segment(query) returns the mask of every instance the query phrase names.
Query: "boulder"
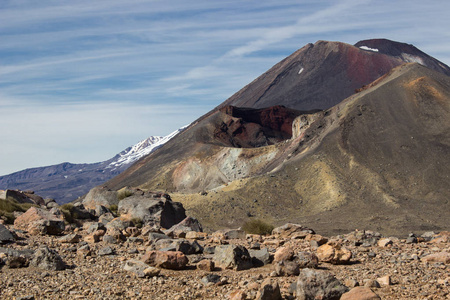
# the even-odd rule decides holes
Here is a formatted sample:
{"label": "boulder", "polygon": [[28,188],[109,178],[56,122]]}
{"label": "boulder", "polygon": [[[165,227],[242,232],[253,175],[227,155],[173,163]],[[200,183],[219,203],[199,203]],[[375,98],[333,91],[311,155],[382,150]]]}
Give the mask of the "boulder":
{"label": "boulder", "polygon": [[113,191],[105,187],[95,187],[89,191],[82,203],[86,207],[91,209],[95,209],[97,205],[101,205],[109,208],[112,205],[117,205],[119,204],[119,200],[116,191]]}
{"label": "boulder", "polygon": [[278,282],[274,281],[271,280],[273,279],[268,278],[261,283],[261,287],[256,296],[256,300],[281,300],[282,298]]}
{"label": "boulder", "polygon": [[341,296],[340,300],[381,300],[381,298],[369,288],[365,287],[354,287],[349,291],[345,293]]}
{"label": "boulder", "polygon": [[301,270],[300,274],[297,281],[296,291],[295,292],[297,299],[302,300],[312,300],[316,299],[327,300],[339,300],[343,293],[347,292],[349,289],[338,280],[330,273],[326,271],[306,268]]}
{"label": "boulder", "polygon": [[185,238],[187,233],[190,232],[201,232],[203,231],[202,226],[198,220],[192,217],[187,217],[177,224],[173,225],[172,227],[167,230],[164,231],[165,234],[171,237]]}
{"label": "boulder", "polygon": [[56,250],[50,249],[46,246],[42,246],[36,250],[34,254],[30,263],[30,266],[45,270],[53,270],[53,271],[66,269],[66,265],[61,258]]}
{"label": "boulder", "polygon": [[275,263],[275,272],[277,276],[294,276],[299,275],[300,271],[300,267],[298,263],[296,261],[284,260],[285,261],[280,261]]}
{"label": "boulder", "polygon": [[171,201],[170,199],[163,196],[159,198],[150,197],[146,196],[134,195],[121,200],[119,204],[118,211],[124,220],[140,219],[145,225],[158,225],[164,228],[169,228],[185,219],[186,218],[185,211],[181,203]]}
{"label": "boulder", "polygon": [[270,254],[267,248],[262,248],[264,249],[250,249],[248,250],[250,255],[252,259],[252,264],[256,267],[258,267],[266,265],[271,263],[271,259]]}
{"label": "boulder", "polygon": [[248,251],[245,247],[238,245],[222,245],[215,248],[214,258],[213,259],[216,265],[220,267],[225,269],[242,270],[248,269],[252,267],[252,259]]}
{"label": "boulder", "polygon": [[305,237],[308,234],[312,234],[316,233],[313,230],[298,224],[286,223],[288,224],[282,225],[284,226],[277,227],[272,230],[272,235],[276,236],[278,238],[291,238],[294,236],[301,237],[301,236]]}
{"label": "boulder", "polygon": [[335,264],[344,264],[349,262],[352,256],[352,252],[346,248],[340,245],[340,243],[331,241],[321,246],[317,249],[317,256],[320,261]]}
{"label": "boulder", "polygon": [[0,224],[0,244],[11,242],[15,241],[15,238],[12,232],[7,229],[3,224]]}
{"label": "boulder", "polygon": [[300,268],[317,268],[319,263],[319,259],[318,258],[314,253],[306,251],[302,251],[297,253],[294,259],[298,264]]}
{"label": "boulder", "polygon": [[182,252],[176,251],[149,251],[145,253],[141,260],[147,264],[151,266],[167,269],[180,270],[185,268],[188,262],[188,258]]}
{"label": "boulder", "polygon": [[14,222],[14,228],[28,231],[32,234],[46,234],[57,235],[63,232],[65,228],[65,224],[63,220],[59,219],[58,217],[46,210],[34,207],[32,207],[23,214],[16,218]]}

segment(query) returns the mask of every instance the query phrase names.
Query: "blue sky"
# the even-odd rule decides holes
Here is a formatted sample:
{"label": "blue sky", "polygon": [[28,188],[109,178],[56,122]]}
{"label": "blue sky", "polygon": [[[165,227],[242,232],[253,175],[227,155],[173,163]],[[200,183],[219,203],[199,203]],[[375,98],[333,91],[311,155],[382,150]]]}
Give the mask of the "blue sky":
{"label": "blue sky", "polygon": [[124,149],[151,135],[165,135],[191,122],[220,103],[285,57],[306,44],[322,40],[340,41],[353,44],[360,40],[372,38],[386,38],[412,44],[445,63],[450,65],[450,2],[446,0],[438,1],[334,1],[246,0],[242,1],[180,0],[151,1],[137,0],[101,0],[53,1],[1,0],[0,5],[0,175],[32,167],[55,164],[68,161],[75,163],[104,161]]}

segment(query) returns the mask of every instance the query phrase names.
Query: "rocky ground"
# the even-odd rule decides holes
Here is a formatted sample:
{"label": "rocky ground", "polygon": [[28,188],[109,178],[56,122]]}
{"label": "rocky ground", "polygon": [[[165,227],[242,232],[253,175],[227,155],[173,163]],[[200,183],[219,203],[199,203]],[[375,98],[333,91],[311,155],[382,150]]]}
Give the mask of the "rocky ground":
{"label": "rocky ground", "polygon": [[[126,227],[121,230],[107,228],[96,222],[91,221],[78,228],[68,226],[61,235],[32,234],[9,225],[2,226],[1,234],[4,245],[0,249],[1,262],[0,299],[307,299],[312,290],[316,296],[327,292],[326,282],[322,283],[320,278],[326,275],[338,279],[333,285],[342,285],[342,290],[338,296],[325,296],[319,299],[340,299],[342,293],[349,290],[356,294],[349,297],[344,295],[341,299],[450,299],[450,232],[428,233],[420,237],[411,236],[407,239],[385,238],[376,233],[355,231],[346,235],[328,238],[315,234],[309,229],[291,224],[275,229],[270,236],[249,235],[240,230],[221,231],[210,234],[197,232],[193,222],[177,230],[163,232],[154,227],[146,226],[142,228]],[[114,224],[122,226],[127,223],[114,220]],[[7,240],[8,232],[14,237]],[[51,251],[44,252],[46,245]],[[363,293],[372,295],[364,298]]]}

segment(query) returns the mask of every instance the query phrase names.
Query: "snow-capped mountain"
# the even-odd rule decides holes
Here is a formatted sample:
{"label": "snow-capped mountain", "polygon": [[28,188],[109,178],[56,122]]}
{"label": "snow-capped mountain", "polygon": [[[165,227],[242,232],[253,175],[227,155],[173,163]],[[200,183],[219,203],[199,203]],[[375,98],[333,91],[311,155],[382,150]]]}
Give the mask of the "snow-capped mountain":
{"label": "snow-capped mountain", "polygon": [[163,145],[180,132],[184,130],[188,126],[185,126],[177,130],[166,136],[152,136],[140,142],[133,146],[128,148],[120,153],[116,156],[117,158],[108,165],[107,168],[111,168],[114,170],[121,167],[125,165],[128,166],[143,157],[149,154]]}
{"label": "snow-capped mountain", "polygon": [[28,169],[16,172],[8,175],[0,176],[0,189],[9,189],[32,190],[37,194],[45,198],[53,198],[60,204],[69,202],[85,194],[92,188],[105,182],[121,173],[138,160],[159,148],[180,132],[184,130],[187,126],[185,126],[177,130],[166,136],[152,136],[126,149],[108,160],[102,162],[87,164],[73,164],[67,162],[55,165]]}

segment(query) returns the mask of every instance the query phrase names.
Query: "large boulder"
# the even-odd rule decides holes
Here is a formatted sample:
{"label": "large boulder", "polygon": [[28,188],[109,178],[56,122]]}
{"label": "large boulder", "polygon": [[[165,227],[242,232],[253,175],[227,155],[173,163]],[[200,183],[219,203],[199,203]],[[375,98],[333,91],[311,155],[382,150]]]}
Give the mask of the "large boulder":
{"label": "large boulder", "polygon": [[215,265],[220,267],[224,269],[243,270],[248,269],[252,267],[252,259],[248,251],[245,247],[238,245],[224,245],[215,247],[214,259]]}
{"label": "large boulder", "polygon": [[296,285],[296,296],[298,300],[312,300],[316,299],[329,300],[339,300],[342,294],[348,291],[348,288],[344,285],[330,273],[326,271],[306,268],[307,269],[302,269],[298,278]]}
{"label": "large boulder", "polygon": [[63,232],[65,228],[65,224],[63,220],[58,217],[47,210],[34,207],[32,207],[26,211],[26,212],[15,219],[14,223],[14,227],[17,229],[25,230],[35,235],[38,234],[44,234],[57,235]]}
{"label": "large boulder", "polygon": [[282,300],[282,297],[278,283],[269,278],[268,278],[261,283],[261,287],[256,296],[256,300]]}
{"label": "large boulder", "polygon": [[145,194],[146,195],[134,195],[126,198],[119,202],[118,211],[120,214],[122,219],[130,220],[135,219],[140,219],[145,225],[158,225],[164,228],[169,228],[186,218],[185,210],[181,203],[173,202],[168,195],[160,194],[149,195]]}
{"label": "large boulder", "polygon": [[42,246],[36,250],[30,263],[30,266],[45,270],[53,270],[53,271],[66,269],[66,265],[61,258],[56,250],[50,249],[46,246]]}
{"label": "large boulder", "polygon": [[95,187],[89,191],[82,203],[86,208],[92,209],[96,209],[97,205],[101,205],[109,208],[112,205],[118,205],[119,201],[118,196],[116,191],[113,191],[105,187]]}

